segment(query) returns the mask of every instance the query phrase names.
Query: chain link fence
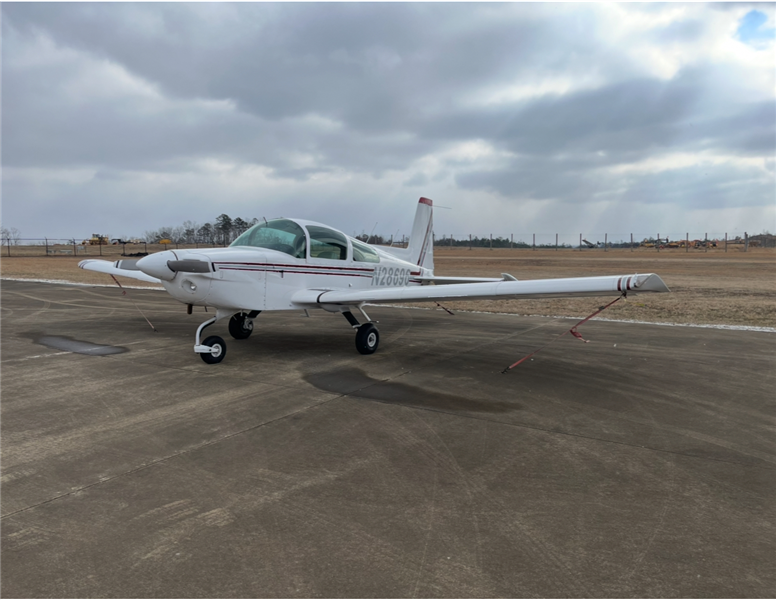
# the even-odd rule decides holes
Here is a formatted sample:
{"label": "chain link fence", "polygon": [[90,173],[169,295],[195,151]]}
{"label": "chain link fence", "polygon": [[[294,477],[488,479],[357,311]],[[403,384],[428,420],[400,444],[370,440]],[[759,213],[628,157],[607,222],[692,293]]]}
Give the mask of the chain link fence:
{"label": "chain link fence", "polygon": [[573,234],[548,233],[482,234],[434,234],[434,246],[441,247],[536,249],[575,250],[579,251],[594,250],[608,251],[613,250],[651,250],[655,251],[672,250],[683,250],[687,252],[698,250],[708,251],[714,249],[726,251],[733,249],[746,251],[753,247],[776,248],[776,236],[769,234],[750,235],[743,232],[687,232],[623,233],[593,232]]}
{"label": "chain link fence", "polygon": [[[620,233],[595,232],[572,234],[548,233],[484,234],[434,234],[434,246],[439,247],[546,250],[605,251],[682,251],[686,252],[703,251],[747,251],[753,248],[776,248],[776,236],[769,234],[750,235],[746,232],[692,232]],[[81,241],[71,238],[10,238],[3,238],[0,253],[1,257],[38,257],[71,256],[117,260],[122,257],[138,257],[168,249],[194,249],[224,247],[221,243],[157,243],[135,242],[95,243],[88,240]],[[377,235],[372,243],[389,243]],[[402,242],[396,240],[392,245],[401,246]]]}
{"label": "chain link fence", "polygon": [[117,260],[123,257],[138,257],[163,250],[176,249],[187,249],[223,247],[223,244],[203,243],[187,244],[171,242],[167,244],[139,242],[105,243],[93,243],[64,238],[3,238],[0,256],[5,257],[35,257],[74,256],[86,258],[101,258]]}

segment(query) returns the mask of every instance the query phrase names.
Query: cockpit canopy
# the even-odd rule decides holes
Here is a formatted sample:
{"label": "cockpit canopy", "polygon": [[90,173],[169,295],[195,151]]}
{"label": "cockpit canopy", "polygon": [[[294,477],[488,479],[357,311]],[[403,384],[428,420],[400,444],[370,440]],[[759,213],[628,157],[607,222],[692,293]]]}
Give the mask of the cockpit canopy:
{"label": "cockpit canopy", "polygon": [[240,235],[230,246],[246,246],[270,249],[282,252],[296,258],[306,258],[306,236],[302,227],[293,221],[286,219],[275,219],[257,224]]}
{"label": "cockpit canopy", "polygon": [[348,260],[349,246],[352,247],[352,260],[359,262],[379,263],[379,255],[368,245],[346,236],[338,231],[319,225],[310,223],[303,226],[293,220],[280,218],[259,223],[238,237],[230,246],[245,246],[269,249],[285,253],[295,258],[308,259],[308,234],[309,236],[309,258],[317,259]]}

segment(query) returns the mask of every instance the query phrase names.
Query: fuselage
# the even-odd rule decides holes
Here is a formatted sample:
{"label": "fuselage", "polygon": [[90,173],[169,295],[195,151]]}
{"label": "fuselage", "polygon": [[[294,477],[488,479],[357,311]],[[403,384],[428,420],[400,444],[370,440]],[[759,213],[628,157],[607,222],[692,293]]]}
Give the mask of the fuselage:
{"label": "fuselage", "polygon": [[[159,278],[167,291],[176,299],[186,304],[210,306],[238,311],[299,309],[293,301],[293,295],[301,290],[317,290],[323,291],[377,287],[400,287],[421,285],[420,276],[432,275],[430,271],[392,255],[390,250],[365,244],[325,225],[299,219],[277,219],[258,224],[243,234],[228,248],[185,250],[170,250],[153,254],[138,261],[137,267],[148,275]],[[190,272],[170,269],[167,261],[201,261],[208,264],[207,272]]]}

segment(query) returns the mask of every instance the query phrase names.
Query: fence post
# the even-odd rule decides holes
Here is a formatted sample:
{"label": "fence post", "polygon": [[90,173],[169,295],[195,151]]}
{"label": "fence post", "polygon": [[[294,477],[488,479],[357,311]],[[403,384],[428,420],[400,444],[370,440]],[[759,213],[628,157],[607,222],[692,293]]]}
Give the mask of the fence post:
{"label": "fence post", "polygon": [[657,239],[656,248],[659,253],[660,249],[660,235],[658,232],[657,237]]}
{"label": "fence post", "polygon": [[10,249],[10,236],[6,238],[7,250],[7,254],[9,258],[11,256]]}
{"label": "fence post", "polygon": [[631,232],[630,237],[630,251],[633,252],[633,235]]}
{"label": "fence post", "polygon": [[535,232],[533,235],[533,241],[532,250],[536,250],[535,237]]}
{"label": "fence post", "polygon": [[102,243],[102,239],[100,238],[98,238],[99,251],[99,255],[102,256],[102,248],[103,244]]}
{"label": "fence post", "polygon": [[745,241],[744,248],[744,252],[748,252],[749,241],[748,234],[746,231],[744,237]]}
{"label": "fence post", "polygon": [[513,249],[514,245],[514,241],[513,239],[514,235],[512,234],[510,234],[510,249]]}
{"label": "fence post", "polygon": [[689,251],[689,232],[687,232],[686,235],[686,253],[690,252]]}
{"label": "fence post", "polygon": [[556,252],[558,249],[558,233],[556,233],[556,241],[555,246]]}
{"label": "fence post", "polygon": [[709,244],[708,234],[706,231],[704,238],[704,251],[707,253]]}
{"label": "fence post", "polygon": [[493,246],[493,241],[492,232],[490,235],[490,249],[492,252]]}
{"label": "fence post", "polygon": [[48,244],[47,238],[44,238],[45,242],[46,252],[46,256],[48,256],[49,255]]}
{"label": "fence post", "polygon": [[469,251],[473,250],[472,249],[472,236],[473,235],[469,234]]}
{"label": "fence post", "polygon": [[605,233],[605,240],[604,247],[604,251],[607,252],[608,238],[608,233]]}
{"label": "fence post", "polygon": [[725,236],[725,251],[727,254],[728,248],[728,235],[726,231]]}

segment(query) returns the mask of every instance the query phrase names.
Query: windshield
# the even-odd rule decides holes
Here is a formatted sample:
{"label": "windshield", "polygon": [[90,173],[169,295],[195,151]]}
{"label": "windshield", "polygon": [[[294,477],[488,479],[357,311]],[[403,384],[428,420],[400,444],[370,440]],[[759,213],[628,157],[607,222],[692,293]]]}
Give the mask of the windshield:
{"label": "windshield", "polygon": [[282,252],[296,258],[306,258],[306,239],[304,230],[296,223],[287,219],[275,219],[269,221],[265,221],[256,225],[239,236],[230,246],[245,246],[269,249]]}

